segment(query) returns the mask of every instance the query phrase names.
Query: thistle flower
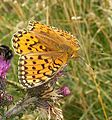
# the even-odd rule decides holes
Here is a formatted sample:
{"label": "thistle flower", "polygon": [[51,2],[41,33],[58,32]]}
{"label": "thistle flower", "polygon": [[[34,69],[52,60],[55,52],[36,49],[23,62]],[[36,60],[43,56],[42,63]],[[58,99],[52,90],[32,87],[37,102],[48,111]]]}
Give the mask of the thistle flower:
{"label": "thistle flower", "polygon": [[[57,91],[54,86],[54,90],[53,88],[52,91],[49,91],[47,88],[47,93],[46,92],[46,90],[44,89],[45,91],[44,91],[46,94],[42,95],[44,96],[41,96],[40,100],[39,98],[36,104],[38,111],[38,118],[37,116],[36,120],[45,119],[47,119],[52,120],[50,119],[57,120],[63,120],[63,116],[62,111],[60,107],[60,103],[64,100],[61,98],[69,95],[71,94],[69,93],[71,93],[69,88],[66,86],[64,86],[60,88],[59,87]],[[49,88],[51,88],[50,84],[48,84]]]}
{"label": "thistle flower", "polygon": [[10,68],[11,58],[13,57],[13,53],[12,52],[9,48],[8,46],[2,45],[0,47],[0,90],[3,90],[4,91],[6,85],[6,81],[5,77],[6,79],[6,74],[9,68]]}
{"label": "thistle flower", "polygon": [[0,47],[0,77],[3,79],[5,79],[6,75],[7,72],[10,67],[11,58],[13,57],[13,53],[12,52],[9,48],[8,46],[2,45]]}
{"label": "thistle flower", "polygon": [[13,102],[13,96],[10,95],[10,94],[3,92],[5,91],[0,91],[0,106],[3,106],[6,105],[4,106],[9,105]]}
{"label": "thistle flower", "polygon": [[8,93],[5,93],[4,96],[5,103],[6,101],[8,105],[9,104],[12,103],[14,98],[13,97],[13,96]]}
{"label": "thistle flower", "polygon": [[0,57],[0,77],[4,79],[6,76],[6,74],[10,66],[10,61],[9,60],[5,60],[1,55]]}
{"label": "thistle flower", "polygon": [[9,104],[13,101],[13,97],[7,93],[5,92],[6,82],[6,74],[8,71],[10,67],[11,63],[11,59],[13,56],[13,54],[9,47],[4,45],[1,45],[0,48],[0,106],[8,105]]}
{"label": "thistle flower", "polygon": [[64,96],[67,96],[71,94],[69,93],[71,93],[69,88],[66,86],[64,86],[58,89],[58,94],[60,94]]}

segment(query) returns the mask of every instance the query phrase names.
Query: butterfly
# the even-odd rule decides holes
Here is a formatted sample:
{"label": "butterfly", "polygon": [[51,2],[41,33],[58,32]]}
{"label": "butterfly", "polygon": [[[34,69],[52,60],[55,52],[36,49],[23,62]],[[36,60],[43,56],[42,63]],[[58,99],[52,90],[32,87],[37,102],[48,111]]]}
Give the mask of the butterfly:
{"label": "butterfly", "polygon": [[18,72],[19,80],[22,85],[27,88],[31,88],[42,85],[47,82],[51,80],[60,70],[62,70],[67,63],[70,58],[76,58],[78,55],[78,51],[80,48],[79,44],[76,38],[77,37],[74,37],[70,34],[64,31],[56,29],[40,23],[36,21],[32,21],[34,22],[29,22],[29,24],[27,30],[24,29],[19,31],[13,35],[12,41],[12,45],[14,49],[15,53],[17,53],[20,57],[19,56],[18,68]]}

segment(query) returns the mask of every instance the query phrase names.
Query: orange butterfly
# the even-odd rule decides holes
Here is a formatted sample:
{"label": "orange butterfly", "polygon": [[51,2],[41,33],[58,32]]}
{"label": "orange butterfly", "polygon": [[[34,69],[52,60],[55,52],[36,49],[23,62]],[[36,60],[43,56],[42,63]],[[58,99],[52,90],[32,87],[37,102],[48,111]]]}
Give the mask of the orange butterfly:
{"label": "orange butterfly", "polygon": [[18,68],[19,74],[19,79],[22,85],[27,88],[31,88],[37,86],[39,86],[47,82],[55,76],[59,71],[63,69],[67,62],[70,58],[74,57],[74,58],[78,56],[79,45],[77,41],[76,37],[74,37],[68,33],[64,31],[56,29],[54,29],[48,26],[42,24],[38,22],[31,22],[30,21],[27,32],[26,30],[21,30],[19,31],[15,34],[14,35],[12,39],[12,44],[14,49],[16,53],[20,55]]}

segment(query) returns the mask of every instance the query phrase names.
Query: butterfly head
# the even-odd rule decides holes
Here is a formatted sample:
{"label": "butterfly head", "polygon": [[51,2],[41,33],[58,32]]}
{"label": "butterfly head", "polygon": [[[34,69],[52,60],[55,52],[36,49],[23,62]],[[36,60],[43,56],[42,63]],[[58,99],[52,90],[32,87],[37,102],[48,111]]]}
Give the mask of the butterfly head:
{"label": "butterfly head", "polygon": [[74,41],[70,40],[72,41],[67,41],[67,45],[66,42],[62,45],[61,46],[63,50],[63,51],[67,52],[67,53],[69,57],[70,58],[74,58],[78,57],[78,52],[80,48],[79,44],[75,39]]}
{"label": "butterfly head", "polygon": [[78,52],[80,48],[79,44],[76,40],[75,42],[73,41],[74,42],[70,41],[72,42],[71,48],[72,50],[71,54],[72,53],[71,57],[74,58],[78,57]]}

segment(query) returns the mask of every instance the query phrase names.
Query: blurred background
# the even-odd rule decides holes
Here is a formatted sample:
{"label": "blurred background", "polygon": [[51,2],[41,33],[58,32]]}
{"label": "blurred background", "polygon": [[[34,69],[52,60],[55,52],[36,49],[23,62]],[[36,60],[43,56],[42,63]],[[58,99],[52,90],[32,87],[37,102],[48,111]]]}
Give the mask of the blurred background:
{"label": "blurred background", "polygon": [[[65,98],[65,102],[62,106],[64,118],[66,120],[112,120],[112,0],[17,0],[0,0],[0,44],[4,44],[11,47],[11,39],[13,35],[18,29],[22,29],[27,27],[28,22],[31,20],[36,20],[42,23],[62,29],[70,32],[77,37],[81,47],[80,52],[80,56],[86,61],[86,66],[83,60],[79,59],[75,61],[71,60],[68,65],[66,69],[64,74],[65,74],[63,78],[61,78],[61,82],[64,86],[65,84],[69,86],[71,91],[71,95]],[[18,57],[16,54],[12,62],[12,66],[7,77],[9,81],[18,82],[17,73],[17,65]],[[10,119],[12,120],[35,120],[36,116],[36,113],[30,110],[29,111],[25,111],[23,116],[21,115]],[[22,91],[15,87],[8,84],[7,89],[14,97],[15,102],[21,99],[23,95]],[[93,72],[92,67],[94,70]]]}

